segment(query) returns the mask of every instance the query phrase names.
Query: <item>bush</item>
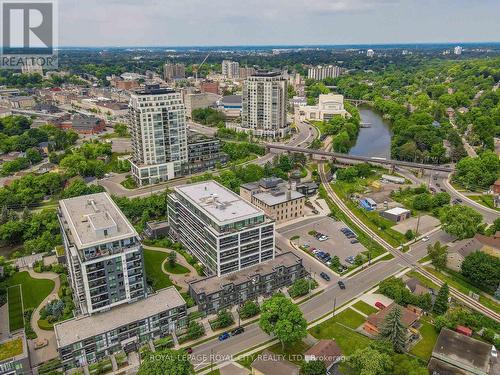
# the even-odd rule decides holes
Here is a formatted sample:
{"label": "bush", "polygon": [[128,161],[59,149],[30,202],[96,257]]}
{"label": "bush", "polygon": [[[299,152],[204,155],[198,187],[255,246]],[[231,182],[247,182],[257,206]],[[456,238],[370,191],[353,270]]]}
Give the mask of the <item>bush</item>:
{"label": "bush", "polygon": [[215,320],[210,322],[212,329],[216,330],[219,329],[227,327],[233,324],[234,323],[234,319],[231,313],[226,310],[221,310],[217,313],[217,317]]}
{"label": "bush", "polygon": [[257,302],[251,301],[246,301],[243,306],[239,309],[239,314],[241,319],[247,319],[252,317],[260,313],[260,307]]}
{"label": "bush", "polygon": [[204,335],[205,333],[204,326],[199,323],[194,321],[190,321],[187,330],[187,334],[186,332],[187,339],[192,340],[196,339]]}
{"label": "bush", "polygon": [[312,290],[317,287],[318,283],[314,280],[308,279],[298,279],[288,288],[288,292],[291,297],[295,298],[306,295],[310,290]]}

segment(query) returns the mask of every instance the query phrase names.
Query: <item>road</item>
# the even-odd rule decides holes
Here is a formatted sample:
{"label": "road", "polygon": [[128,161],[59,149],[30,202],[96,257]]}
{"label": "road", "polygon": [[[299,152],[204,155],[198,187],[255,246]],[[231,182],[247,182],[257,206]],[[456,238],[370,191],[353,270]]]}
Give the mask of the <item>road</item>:
{"label": "road", "polygon": [[[452,237],[441,231],[431,234],[429,242],[416,242],[406,254],[406,260],[398,257],[391,260],[378,262],[362,272],[345,279],[346,289],[342,291],[336,284],[337,278],[333,279],[328,287],[322,293],[300,305],[305,318],[310,322],[315,320],[331,312],[335,301],[337,307],[345,303],[371,289],[381,281],[390,276],[413,264],[426,255],[427,244],[439,241],[444,244],[450,241]],[[231,357],[250,348],[267,341],[272,338],[259,329],[257,322],[245,327],[244,333],[221,342],[216,339],[202,344],[193,348],[193,355],[191,360],[198,370],[210,364],[211,353],[214,359],[214,365],[231,359]],[[286,242],[277,241],[282,250],[288,249],[293,250]],[[302,255],[303,260],[307,258]]]}
{"label": "road", "polygon": [[[146,196],[159,193],[164,192],[166,188],[181,185],[186,183],[194,176],[188,176],[151,186],[148,186],[131,190],[124,188],[120,183],[128,173],[123,174],[116,174],[109,178],[99,180],[98,184],[106,188],[109,193],[118,196],[124,196],[129,198]],[[301,122],[297,124],[298,132],[285,144],[292,146],[297,146],[306,147],[317,137],[317,129],[305,123]],[[274,153],[270,153],[248,162],[254,164],[263,165],[273,160],[273,159],[278,152]],[[200,132],[208,131],[207,128],[211,130],[213,129],[199,124],[190,123],[190,127],[194,125]],[[217,171],[213,171],[212,174],[217,174]]]}
{"label": "road", "polygon": [[[362,230],[369,235],[397,259],[401,259],[410,264],[426,277],[439,286],[443,284],[440,279],[439,279],[415,262],[406,254],[401,252],[393,247],[383,239],[374,231],[366,225],[355,215],[349,210],[345,204],[335,193],[328,182],[326,173],[325,172],[324,164],[321,164],[318,169],[320,174],[321,180],[325,188],[328,195],[339,208]],[[467,306],[495,320],[500,322],[500,314],[487,308],[472,298],[460,292],[454,288],[450,286],[450,295]],[[437,233],[442,232],[440,228]]]}

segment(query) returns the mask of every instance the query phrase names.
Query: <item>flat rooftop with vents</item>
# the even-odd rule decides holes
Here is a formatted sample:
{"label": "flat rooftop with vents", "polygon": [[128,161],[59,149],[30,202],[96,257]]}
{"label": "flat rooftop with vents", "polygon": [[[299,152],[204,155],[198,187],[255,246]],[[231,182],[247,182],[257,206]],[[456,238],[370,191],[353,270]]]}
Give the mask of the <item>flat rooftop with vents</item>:
{"label": "flat rooftop with vents", "polygon": [[63,224],[67,233],[69,240],[79,249],[85,248],[114,241],[138,236],[137,232],[115,203],[107,193],[98,193],[60,200],[59,205],[60,213],[64,220]]}
{"label": "flat rooftop with vents", "polygon": [[255,217],[264,216],[264,212],[243,199],[238,195],[216,182],[212,180],[192,184],[179,186],[174,188],[176,192],[203,212],[212,220],[219,225],[245,220]]}

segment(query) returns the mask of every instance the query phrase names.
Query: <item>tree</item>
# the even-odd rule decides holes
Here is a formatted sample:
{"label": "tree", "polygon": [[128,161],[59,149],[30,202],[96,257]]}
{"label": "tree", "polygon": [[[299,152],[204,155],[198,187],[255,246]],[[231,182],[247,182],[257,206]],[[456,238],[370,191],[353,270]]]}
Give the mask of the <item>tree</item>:
{"label": "tree", "polygon": [[257,302],[249,300],[248,299],[239,309],[239,314],[242,319],[246,319],[252,317],[256,315],[260,312],[260,308]]}
{"label": "tree", "polygon": [[229,326],[234,323],[234,320],[232,314],[226,310],[219,310],[217,314],[217,318],[213,321],[212,325],[213,329],[215,329],[224,328]]}
{"label": "tree", "polygon": [[43,158],[38,150],[34,148],[30,148],[26,150],[26,157],[32,165],[37,163],[44,159]]}
{"label": "tree", "polygon": [[181,350],[176,350],[164,349],[164,350],[149,354],[144,359],[139,368],[138,375],[162,375],[166,374],[187,375],[191,375],[195,373],[192,365],[185,351]]}
{"label": "tree", "polygon": [[443,229],[449,234],[456,236],[459,239],[463,239],[473,237],[479,230],[482,220],[482,215],[470,207],[462,205],[455,205],[453,206],[445,206],[440,211],[440,218]]}
{"label": "tree", "polygon": [[436,297],[433,308],[433,312],[437,314],[437,315],[441,315],[445,313],[448,309],[449,287],[447,283],[445,283],[440,289],[437,296]]}
{"label": "tree", "polygon": [[170,251],[168,255],[168,262],[170,266],[170,267],[174,267],[176,264],[177,256],[177,252],[173,251]]}
{"label": "tree", "polygon": [[410,241],[411,240],[415,238],[415,236],[412,230],[410,229],[408,229],[405,233],[405,238]]}
{"label": "tree", "polygon": [[188,325],[187,331],[187,335],[188,339],[193,340],[198,338],[204,335],[205,331],[203,325],[195,321],[190,321]]}
{"label": "tree", "polygon": [[406,340],[407,330],[402,321],[402,309],[399,305],[395,305],[387,315],[380,329],[379,336],[380,339],[389,341],[392,345],[394,351],[398,353],[402,353],[406,346]]}
{"label": "tree", "polygon": [[301,373],[305,375],[322,375],[326,374],[326,367],[323,361],[319,360],[313,360],[315,361],[304,362],[301,369],[302,371]]}
{"label": "tree", "polygon": [[439,241],[433,244],[429,244],[427,247],[427,252],[430,258],[432,263],[436,269],[441,270],[446,269],[448,252],[447,251],[448,247],[443,245],[442,246]]}
{"label": "tree", "polygon": [[283,350],[285,345],[289,345],[298,341],[307,336],[307,323],[300,309],[282,294],[276,294],[264,302],[261,308],[261,316],[259,322],[261,329],[268,334],[276,336],[282,344]]}
{"label": "tree", "polygon": [[348,359],[347,364],[354,372],[354,374],[365,375],[385,375],[389,373],[392,368],[392,361],[390,355],[380,352],[369,346],[363,349],[357,349]]}
{"label": "tree", "polygon": [[462,263],[461,268],[461,274],[466,278],[474,285],[482,289],[491,294],[495,293],[500,284],[500,258],[487,254],[481,251],[475,251],[467,256]]}
{"label": "tree", "polygon": [[427,368],[421,365],[421,363],[416,359],[404,354],[397,354],[392,357],[394,367],[392,374],[395,375],[428,375],[429,373]]}
{"label": "tree", "polygon": [[288,292],[291,297],[294,298],[305,295],[306,294],[312,289],[316,286],[316,281],[307,279],[298,279],[289,287]]}

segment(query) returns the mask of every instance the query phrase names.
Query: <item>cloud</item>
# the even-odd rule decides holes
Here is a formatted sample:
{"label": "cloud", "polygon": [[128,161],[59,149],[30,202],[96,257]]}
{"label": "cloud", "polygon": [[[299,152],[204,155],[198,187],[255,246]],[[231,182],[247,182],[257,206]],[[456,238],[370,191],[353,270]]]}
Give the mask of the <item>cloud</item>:
{"label": "cloud", "polygon": [[495,15],[500,13],[500,2],[496,0],[473,1],[469,0],[248,0],[242,1],[208,0],[59,0],[60,20],[60,45],[194,45],[275,44],[301,44],[434,41],[459,40],[499,40],[500,36]]}

